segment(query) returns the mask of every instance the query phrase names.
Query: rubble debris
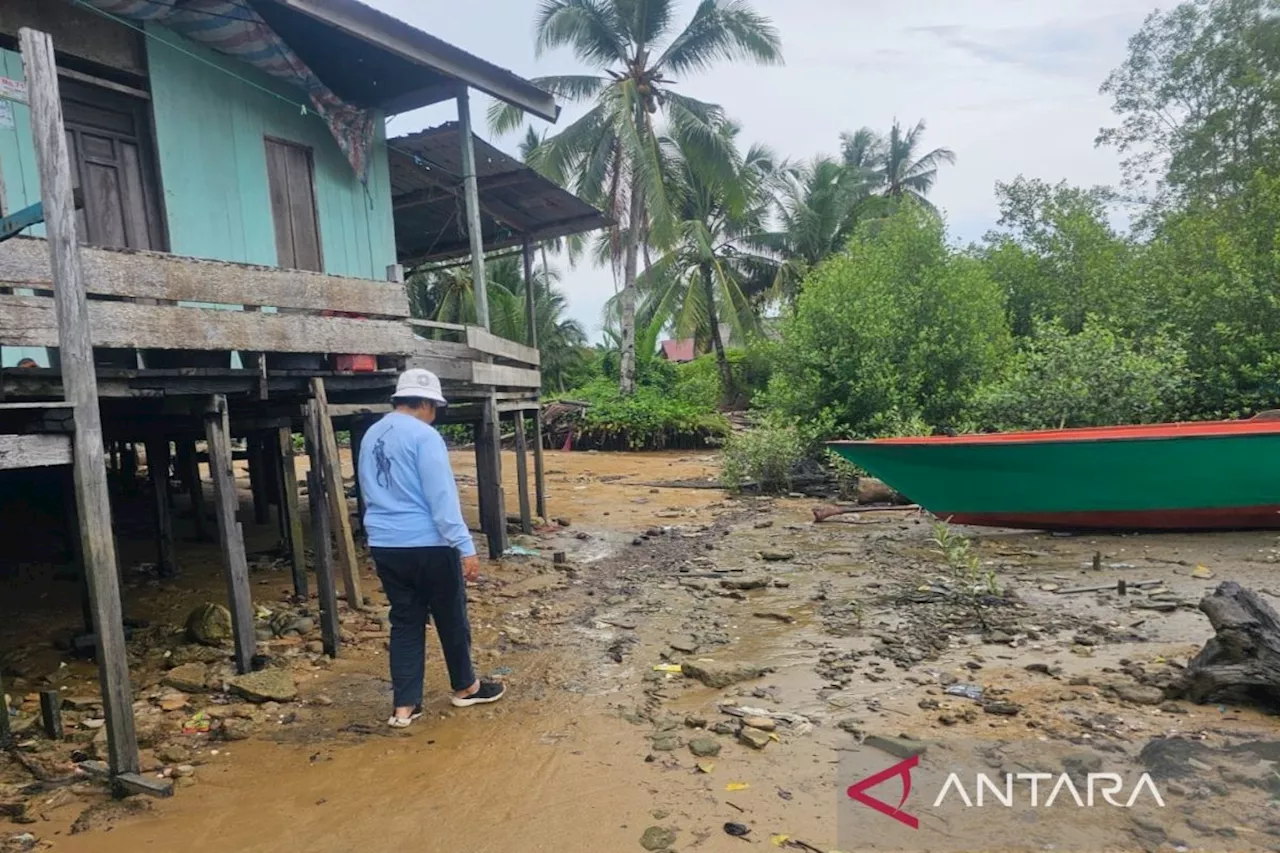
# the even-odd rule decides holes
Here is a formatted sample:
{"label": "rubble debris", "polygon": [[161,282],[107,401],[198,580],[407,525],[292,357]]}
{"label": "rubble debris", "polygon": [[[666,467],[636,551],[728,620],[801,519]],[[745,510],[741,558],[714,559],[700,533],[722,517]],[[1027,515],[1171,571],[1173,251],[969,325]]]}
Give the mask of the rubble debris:
{"label": "rubble debris", "polygon": [[736,683],[762,677],[773,669],[752,664],[728,663],[705,660],[687,661],[681,665],[681,671],[686,677],[696,679],[708,687],[715,689],[722,689]]}
{"label": "rubble debris", "polygon": [[292,675],[288,672],[278,669],[267,669],[233,677],[228,681],[232,692],[251,702],[259,703],[292,701],[297,695],[297,688]]}
{"label": "rubble debris", "polygon": [[207,602],[194,608],[190,613],[185,623],[187,635],[192,642],[207,646],[219,646],[231,640],[233,635],[232,630],[231,616],[227,608],[219,604]]}

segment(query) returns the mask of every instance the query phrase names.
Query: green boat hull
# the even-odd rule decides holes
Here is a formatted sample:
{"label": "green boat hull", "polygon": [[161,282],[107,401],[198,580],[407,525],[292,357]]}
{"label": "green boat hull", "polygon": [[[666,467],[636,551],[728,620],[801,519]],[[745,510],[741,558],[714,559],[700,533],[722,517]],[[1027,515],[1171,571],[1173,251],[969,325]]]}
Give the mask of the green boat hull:
{"label": "green boat hull", "polygon": [[1280,425],[1265,431],[1215,433],[1204,426],[1188,432],[1180,424],[1144,429],[1065,431],[965,438],[833,443],[831,448],[937,516],[957,523],[1041,529],[1231,529],[1280,527]]}

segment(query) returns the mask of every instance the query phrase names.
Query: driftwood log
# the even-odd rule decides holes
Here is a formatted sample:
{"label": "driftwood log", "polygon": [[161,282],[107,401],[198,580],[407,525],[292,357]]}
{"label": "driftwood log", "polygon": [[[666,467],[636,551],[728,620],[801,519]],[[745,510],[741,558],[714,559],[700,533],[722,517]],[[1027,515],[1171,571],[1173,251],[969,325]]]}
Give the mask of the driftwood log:
{"label": "driftwood log", "polygon": [[1200,602],[1199,608],[1209,619],[1216,633],[1190,662],[1183,675],[1170,689],[1171,695],[1199,703],[1218,701],[1241,700],[1280,706],[1280,618],[1274,609],[1255,592],[1228,580]]}

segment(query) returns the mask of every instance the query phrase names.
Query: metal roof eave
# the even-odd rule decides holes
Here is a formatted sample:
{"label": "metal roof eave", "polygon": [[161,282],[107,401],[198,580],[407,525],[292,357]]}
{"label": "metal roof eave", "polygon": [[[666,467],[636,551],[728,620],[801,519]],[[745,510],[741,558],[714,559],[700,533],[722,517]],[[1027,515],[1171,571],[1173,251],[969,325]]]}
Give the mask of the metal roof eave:
{"label": "metal roof eave", "polygon": [[[445,75],[550,122],[556,122],[561,111],[553,96],[527,80],[356,0],[273,0],[278,3],[302,13],[366,42]],[[408,99],[397,105],[401,110],[428,105],[450,97],[449,93],[437,89],[424,91],[422,96],[434,98],[412,106]]]}

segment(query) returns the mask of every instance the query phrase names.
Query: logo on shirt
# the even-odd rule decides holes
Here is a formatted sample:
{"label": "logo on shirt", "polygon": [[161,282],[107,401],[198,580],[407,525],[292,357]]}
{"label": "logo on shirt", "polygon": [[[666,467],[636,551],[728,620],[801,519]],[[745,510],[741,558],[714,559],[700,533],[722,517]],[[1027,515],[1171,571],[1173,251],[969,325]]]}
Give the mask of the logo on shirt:
{"label": "logo on shirt", "polygon": [[386,453],[385,438],[379,438],[374,446],[373,453],[376,469],[376,482],[382,489],[392,489],[394,483],[392,469],[392,462]]}

